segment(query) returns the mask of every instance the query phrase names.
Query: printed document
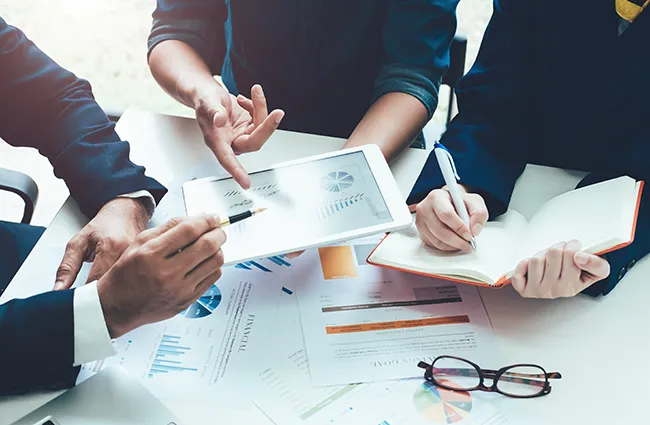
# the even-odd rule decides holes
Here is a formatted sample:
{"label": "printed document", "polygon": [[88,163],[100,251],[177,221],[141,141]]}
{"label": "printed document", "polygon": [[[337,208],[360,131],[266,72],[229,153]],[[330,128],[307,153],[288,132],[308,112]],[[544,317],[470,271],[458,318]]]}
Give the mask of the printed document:
{"label": "printed document", "polygon": [[420,425],[456,423],[461,421],[466,425],[500,425],[508,423],[500,411],[478,393],[454,392],[431,386],[422,378],[364,384],[354,384],[324,387],[312,387],[302,336],[298,307],[294,296],[283,293],[278,310],[278,315],[275,321],[278,332],[274,351],[267,358],[260,370],[254,402],[273,423],[284,425]]}
{"label": "printed document", "polygon": [[369,266],[364,260],[375,245],[356,240],[353,244],[326,247],[307,251],[295,262],[292,272],[296,287],[312,382],[316,386],[336,385],[406,378],[422,376],[417,364],[420,360],[431,362],[437,355],[454,355],[491,365],[495,351],[493,332],[483,303],[475,287]]}
{"label": "printed document", "polygon": [[258,274],[242,268],[229,267],[223,269],[223,275],[203,296],[174,318],[139,328],[116,340],[118,355],[104,360],[84,365],[79,376],[79,382],[110,365],[119,364],[144,383],[147,388],[159,398],[188,399],[223,397],[246,399],[251,397],[240,397],[239,389],[244,392],[254,373],[251,367],[272,342],[269,338],[273,331],[273,323],[282,286],[272,274]]}

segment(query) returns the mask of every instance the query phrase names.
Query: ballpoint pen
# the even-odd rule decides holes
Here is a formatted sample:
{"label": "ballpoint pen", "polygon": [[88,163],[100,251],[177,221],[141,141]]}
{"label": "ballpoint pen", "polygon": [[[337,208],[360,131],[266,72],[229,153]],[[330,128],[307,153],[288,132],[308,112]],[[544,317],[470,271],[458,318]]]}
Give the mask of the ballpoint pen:
{"label": "ballpoint pen", "polygon": [[268,208],[258,208],[254,209],[251,209],[241,213],[230,216],[221,220],[220,223],[220,227],[224,227],[233,224],[260,213],[266,210]]}
{"label": "ballpoint pen", "polygon": [[[441,144],[436,142],[434,146],[434,152],[447,187],[452,199],[455,208],[460,217],[470,230],[471,234],[470,219],[458,183],[459,178],[453,158],[448,150]],[[476,243],[475,238],[472,234],[471,244],[472,248],[476,251]]]}

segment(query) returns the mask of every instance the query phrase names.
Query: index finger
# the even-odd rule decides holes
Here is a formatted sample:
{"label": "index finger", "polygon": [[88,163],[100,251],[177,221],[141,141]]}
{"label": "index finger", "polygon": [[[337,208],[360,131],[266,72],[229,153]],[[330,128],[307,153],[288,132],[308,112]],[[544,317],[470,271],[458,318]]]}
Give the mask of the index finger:
{"label": "index finger", "polygon": [[433,201],[433,206],[434,212],[440,221],[446,225],[450,229],[459,236],[469,242],[472,238],[472,235],[467,225],[462,220],[454,208],[453,204],[450,199],[445,199],[437,196]]}
{"label": "index finger", "polygon": [[218,216],[212,215],[205,215],[197,217],[192,217],[187,219],[156,238],[147,243],[154,251],[163,253],[166,258],[174,255],[193,243],[203,235],[208,232],[220,226],[220,220]]}
{"label": "index finger", "polygon": [[237,159],[232,147],[228,143],[220,142],[214,147],[213,151],[217,159],[221,165],[234,179],[243,189],[249,189],[251,184],[249,175]]}

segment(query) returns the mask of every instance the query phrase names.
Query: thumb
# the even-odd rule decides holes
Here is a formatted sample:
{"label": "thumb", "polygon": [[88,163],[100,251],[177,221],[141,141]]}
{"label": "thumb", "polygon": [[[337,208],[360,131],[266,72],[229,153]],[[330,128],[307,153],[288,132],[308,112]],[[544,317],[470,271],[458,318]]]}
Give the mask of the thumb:
{"label": "thumb", "polygon": [[83,264],[86,254],[88,243],[86,237],[75,237],[70,241],[66,247],[66,250],[56,273],[56,282],[53,289],[58,290],[69,289],[73,284]]}
{"label": "thumb", "polygon": [[211,117],[212,124],[216,127],[222,127],[228,123],[229,112],[224,105],[221,98],[216,98],[208,107],[209,118]]}
{"label": "thumb", "polygon": [[574,254],[574,262],[579,269],[588,274],[586,277],[582,277],[584,282],[590,284],[606,278],[610,272],[610,266],[607,261],[597,256],[580,251]]}

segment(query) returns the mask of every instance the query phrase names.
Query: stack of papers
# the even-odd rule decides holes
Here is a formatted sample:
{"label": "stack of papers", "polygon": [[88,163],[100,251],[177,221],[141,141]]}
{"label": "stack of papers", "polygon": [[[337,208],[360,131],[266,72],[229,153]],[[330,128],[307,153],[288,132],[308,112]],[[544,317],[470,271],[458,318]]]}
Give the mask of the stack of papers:
{"label": "stack of papers", "polygon": [[[438,355],[456,355],[484,365],[498,365],[490,322],[476,288],[371,266],[366,263],[367,256],[380,240],[377,236],[307,251],[295,259],[279,256],[226,267],[222,276],[203,297],[172,319],[140,328],[116,340],[117,356],[82,366],[79,382],[112,365],[120,365],[141,381],[156,396],[166,399],[217,402],[219,411],[241,407],[252,402],[274,423],[281,425],[303,424],[398,425],[438,424],[497,425],[506,423],[506,419],[484,394],[448,391],[427,384],[417,364],[421,360],[430,362]],[[182,198],[177,190],[171,190],[154,217],[152,225],[160,224],[172,216],[183,215]]]}

